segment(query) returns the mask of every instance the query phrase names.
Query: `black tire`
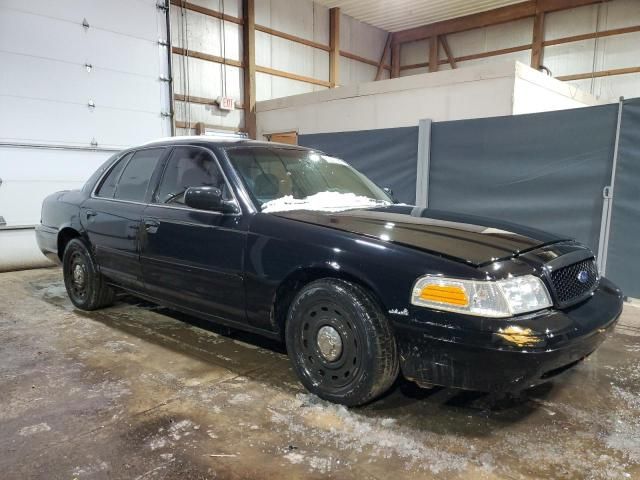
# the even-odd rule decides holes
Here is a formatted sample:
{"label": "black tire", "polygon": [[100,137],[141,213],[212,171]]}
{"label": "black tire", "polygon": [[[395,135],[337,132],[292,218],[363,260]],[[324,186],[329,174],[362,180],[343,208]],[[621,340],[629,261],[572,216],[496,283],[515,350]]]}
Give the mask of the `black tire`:
{"label": "black tire", "polygon": [[[309,391],[326,400],[348,406],[358,406],[373,400],[386,392],[397,378],[399,367],[395,338],[385,314],[367,291],[358,285],[340,279],[324,278],[306,285],[295,297],[289,310],[285,332],[287,350],[295,371],[303,384]],[[319,335],[325,326],[324,335]]]}
{"label": "black tire", "polygon": [[63,273],[65,286],[69,297],[74,305],[80,309],[90,311],[106,307],[112,304],[115,298],[115,292],[106,282],[98,270],[90,251],[82,240],[76,238],[69,241],[65,248],[63,256]]}

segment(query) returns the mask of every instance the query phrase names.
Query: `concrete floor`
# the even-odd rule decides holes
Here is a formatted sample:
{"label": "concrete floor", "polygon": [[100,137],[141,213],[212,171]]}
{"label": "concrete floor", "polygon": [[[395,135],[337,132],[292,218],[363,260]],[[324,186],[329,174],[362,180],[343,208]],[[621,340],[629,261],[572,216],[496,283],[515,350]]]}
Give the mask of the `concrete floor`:
{"label": "concrete floor", "polygon": [[278,479],[301,478],[379,479],[426,478],[640,478],[640,308],[628,306],[613,336],[594,355],[555,383],[538,387],[514,401],[494,400],[485,395],[443,389],[423,390],[401,381],[388,396],[364,408],[350,410],[321,401],[305,392],[295,378],[281,346],[244,333],[233,332],[128,298],[111,308],[90,314],[75,311],[66,296],[59,268],[0,274],[0,477],[4,479],[161,478],[201,479],[225,478]]}

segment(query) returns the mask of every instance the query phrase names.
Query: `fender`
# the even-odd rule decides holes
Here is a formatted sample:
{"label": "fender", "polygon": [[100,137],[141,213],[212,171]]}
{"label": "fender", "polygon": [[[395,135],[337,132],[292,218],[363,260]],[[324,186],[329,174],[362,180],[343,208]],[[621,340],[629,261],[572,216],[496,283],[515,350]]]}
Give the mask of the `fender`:
{"label": "fender", "polygon": [[292,284],[303,284],[324,276],[348,279],[364,286],[376,299],[385,312],[403,312],[410,307],[410,293],[416,278],[428,273],[436,274],[445,271],[463,278],[478,275],[478,270],[471,266],[414,249],[373,238],[258,212],[251,218],[245,256],[245,285],[247,316],[250,323],[258,328],[275,329],[280,327],[282,312],[277,312],[277,305],[282,298],[278,290],[296,291]]}

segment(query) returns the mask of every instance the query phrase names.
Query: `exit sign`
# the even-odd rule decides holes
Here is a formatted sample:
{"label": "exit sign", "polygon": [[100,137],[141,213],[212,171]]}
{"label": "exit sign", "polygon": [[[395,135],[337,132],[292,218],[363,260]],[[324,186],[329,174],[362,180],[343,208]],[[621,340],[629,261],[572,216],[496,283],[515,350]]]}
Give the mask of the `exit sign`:
{"label": "exit sign", "polygon": [[225,110],[230,110],[228,111],[234,110],[235,106],[234,98],[221,96],[222,97],[218,97],[218,104],[220,109]]}

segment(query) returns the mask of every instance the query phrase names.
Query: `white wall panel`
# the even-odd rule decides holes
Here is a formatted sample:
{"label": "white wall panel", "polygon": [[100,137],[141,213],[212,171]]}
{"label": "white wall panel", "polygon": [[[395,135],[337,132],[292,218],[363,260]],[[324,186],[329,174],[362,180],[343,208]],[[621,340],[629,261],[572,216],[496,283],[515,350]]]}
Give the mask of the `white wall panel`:
{"label": "white wall panel", "polygon": [[525,50],[523,51],[516,52],[479,59],[463,61],[458,63],[459,68],[463,68],[471,66],[501,64],[507,61],[517,62],[518,61],[529,65],[531,52],[530,50]]}
{"label": "white wall panel", "polygon": [[317,93],[265,101],[257,103],[257,116],[258,138],[265,134],[281,131],[297,131],[301,134],[335,132],[408,126],[416,126],[420,119],[427,118],[437,121],[478,118],[570,108],[598,104],[592,96],[584,94],[566,84],[534,70],[526,65],[510,62],[493,65],[486,65],[389,80],[365,83]]}
{"label": "white wall panel", "polygon": [[364,83],[304,96],[278,99],[257,104],[258,135],[280,131],[295,130],[302,134],[396,127],[417,125],[420,118],[431,118],[435,120],[445,120],[482,117],[488,115],[509,115],[512,111],[512,97],[515,69],[512,64],[499,67],[486,67],[410,77],[383,81]]}
{"label": "white wall panel", "polygon": [[[271,58],[271,64],[264,66],[273,68],[295,74],[312,77],[314,73],[314,63],[316,58],[314,54],[314,48],[295,42],[272,36],[270,41],[272,51]],[[321,80],[328,80],[328,76],[320,79]]]}
{"label": "white wall panel", "polygon": [[[242,0],[190,0],[190,4],[191,3],[220,12],[223,11],[223,5],[224,7],[224,13],[233,16],[238,17],[242,17]],[[256,1],[256,8],[261,2],[261,0]]]}
{"label": "white wall panel", "polygon": [[630,74],[599,78],[578,80],[568,82],[569,84],[574,85],[584,91],[589,92],[597,97],[606,101],[614,102],[621,96],[628,98],[633,98],[640,97],[640,73]]}
{"label": "white wall panel", "polygon": [[[562,75],[581,74],[590,72],[640,66],[640,32],[620,35],[558,45],[545,48],[543,63],[551,69],[554,75]],[[545,22],[545,38],[554,39],[574,35],[606,30],[640,25],[640,2],[636,0],[614,0],[603,4],[579,8],[569,11],[555,12],[547,15]],[[602,99],[614,101],[620,96],[632,97],[640,95],[639,74],[623,75],[589,79],[572,82]]]}
{"label": "white wall panel", "polygon": [[[178,7],[171,6],[172,46],[238,61],[242,61],[242,26],[203,14]],[[234,98],[239,103],[243,103],[243,69],[236,67],[185,56],[173,54],[173,85],[174,93],[205,98],[214,100],[223,95]],[[174,106],[175,121],[192,123],[199,122],[217,126],[240,127],[244,125],[243,113],[240,109],[229,112],[220,110],[217,106],[197,104],[189,105],[183,102],[175,101]],[[222,11],[222,3],[227,14],[241,18],[241,1],[199,0],[195,4],[217,11]]]}
{"label": "white wall panel", "polygon": [[[257,24],[326,45],[329,43],[329,10],[308,0],[292,2],[285,0],[259,0],[255,7]],[[275,69],[320,80],[329,81],[329,56],[328,52],[257,31],[256,32],[256,65]],[[325,87],[257,72],[256,77],[256,100],[263,100],[321,90]]]}
{"label": "white wall panel", "polygon": [[158,33],[155,26],[152,22],[139,21],[142,19],[154,17],[157,11],[156,0],[120,0],[98,1],[74,0],[28,0],[2,0],[1,7],[34,14],[81,25],[85,17],[91,28],[106,30],[111,32],[154,41],[158,40]]}
{"label": "white wall panel", "polygon": [[[29,148],[15,148],[0,145],[0,213],[12,224],[34,224],[39,221],[40,205],[43,197],[56,190],[79,187],[109,153],[99,149],[119,149],[170,134],[170,121],[160,114],[169,110],[169,86],[158,77],[168,74],[167,50],[157,40],[166,37],[165,13],[156,7],[156,0],[62,0],[54,2],[43,0],[1,0],[0,6],[0,144],[31,144]],[[80,150],[95,141],[99,150]],[[81,26],[86,17],[89,28]],[[90,100],[96,107],[87,106]]]}
{"label": "white wall panel", "polygon": [[0,112],[11,112],[11,114],[0,115],[0,132],[2,132],[2,141],[10,141],[75,146],[79,145],[88,146],[94,138],[100,146],[122,148],[146,142],[151,139],[170,134],[165,128],[167,122],[161,117],[159,112],[151,113],[129,109],[125,110],[100,106],[90,110],[86,105],[48,100],[0,96]]}
{"label": "white wall panel", "polygon": [[310,40],[325,44],[329,44],[329,14],[327,8],[316,4],[309,0],[297,0],[293,2],[286,0],[257,0],[255,7],[255,22],[260,25]]}
{"label": "white wall panel", "polygon": [[587,40],[545,47],[544,52],[543,64],[549,68],[554,76],[559,76],[578,73],[584,73],[592,71],[599,63],[597,56],[594,58],[595,50],[594,52],[595,39]]}
{"label": "white wall panel", "polygon": [[[351,85],[370,81],[374,80],[377,72],[377,67],[343,57],[340,57],[340,85]],[[382,76],[382,80],[388,78],[388,70],[387,74]]]}
{"label": "white wall panel", "polygon": [[223,78],[226,78],[226,95],[242,102],[243,98],[243,69],[229,65],[224,65],[196,58],[173,54],[173,64],[174,92],[182,94],[215,99],[223,93]]}
{"label": "white wall panel", "polygon": [[[604,70],[615,69],[629,67],[640,67],[640,32],[604,38],[598,40],[597,48],[601,58],[601,61],[599,69]],[[640,25],[640,20],[637,24]]]}
{"label": "white wall panel", "polygon": [[0,216],[4,216],[9,225],[29,225],[39,221],[39,214],[43,196],[50,192],[73,188],[80,188],[88,178],[113,152],[41,149],[35,150],[19,148],[0,147],[0,169],[3,183],[0,189]]}
{"label": "white wall panel", "polygon": [[[242,57],[242,27],[232,22],[225,22],[207,15],[178,7],[172,6],[171,11],[172,45],[178,47],[240,61]],[[224,23],[224,33],[222,28]],[[224,37],[224,46],[222,40]]]}
{"label": "white wall panel", "polygon": [[[341,50],[375,61],[379,61],[385,45],[388,33],[385,31],[362,22],[343,14],[340,23],[340,46]],[[361,62],[342,57],[340,63],[340,85],[348,85],[374,80],[378,68]]]}
{"label": "white wall panel", "polygon": [[189,123],[203,122],[210,125],[229,127],[244,127],[244,116],[242,110],[224,111],[214,106],[176,101],[175,104],[175,110],[176,118]]}
{"label": "white wall panel", "polygon": [[[545,47],[543,64],[551,70],[554,76],[582,74],[590,72],[640,66],[640,33],[629,34],[606,37]],[[640,0],[613,0],[605,3],[545,14],[545,41],[613,29],[640,25]],[[532,40],[533,18],[448,35],[447,38],[454,57],[458,57],[494,51],[529,44]],[[581,85],[588,85],[588,91],[607,101],[623,94],[629,98],[638,95],[637,74],[622,75],[577,83]],[[428,62],[429,41],[423,40],[402,45],[401,60],[402,65]],[[498,63],[510,60],[530,63],[531,49],[457,63],[460,68],[476,65]],[[401,76],[424,73],[426,68],[401,70]],[[446,58],[440,47],[440,59]],[[448,65],[440,65],[440,69],[447,69]]]}
{"label": "white wall panel", "polygon": [[572,9],[549,13],[545,15],[545,40],[552,40],[565,37],[595,32],[598,20],[598,5],[591,5]]}
{"label": "white wall panel", "polygon": [[[158,53],[161,48],[155,40],[143,40],[133,37],[95,28],[84,29],[81,25],[28,13],[3,8],[0,3],[0,43],[2,50],[33,57],[54,59],[82,65],[87,63],[109,69],[153,77],[157,77],[160,66],[160,58]],[[155,18],[159,11],[151,10],[154,16],[149,20],[156,26]]]}
{"label": "white wall panel", "polygon": [[[99,107],[110,107],[124,109],[134,109],[155,114],[159,113],[161,91],[163,86],[158,78],[151,78],[133,74],[129,74],[96,67],[89,73],[84,66],[70,64],[54,60],[36,58],[0,52],[0,63],[3,67],[3,77],[0,83],[0,95],[30,98],[48,99],[85,105],[91,100]],[[114,89],[115,84],[118,88]]]}
{"label": "white wall panel", "polygon": [[602,8],[606,8],[606,21],[605,21],[607,29],[620,28],[640,25],[640,1],[636,0],[614,0],[616,1],[609,2],[602,6]]}
{"label": "white wall panel", "polygon": [[429,39],[402,44],[400,50],[400,65],[407,65],[427,62],[429,55]]}
{"label": "white wall panel", "polygon": [[[519,46],[531,43],[532,29],[532,19],[524,19],[519,21],[447,35],[447,40],[453,56],[459,57]],[[401,65],[407,65],[428,62],[429,52],[429,40],[422,40],[401,45]],[[504,63],[506,61],[518,61],[529,64],[530,50],[524,51],[472,60],[457,62],[458,69],[475,65]],[[427,67],[413,69],[401,70],[400,75],[405,76],[429,72]],[[446,55],[441,45],[439,45],[438,52],[439,60],[446,60]],[[450,64],[439,64],[438,70],[450,70]]]}

